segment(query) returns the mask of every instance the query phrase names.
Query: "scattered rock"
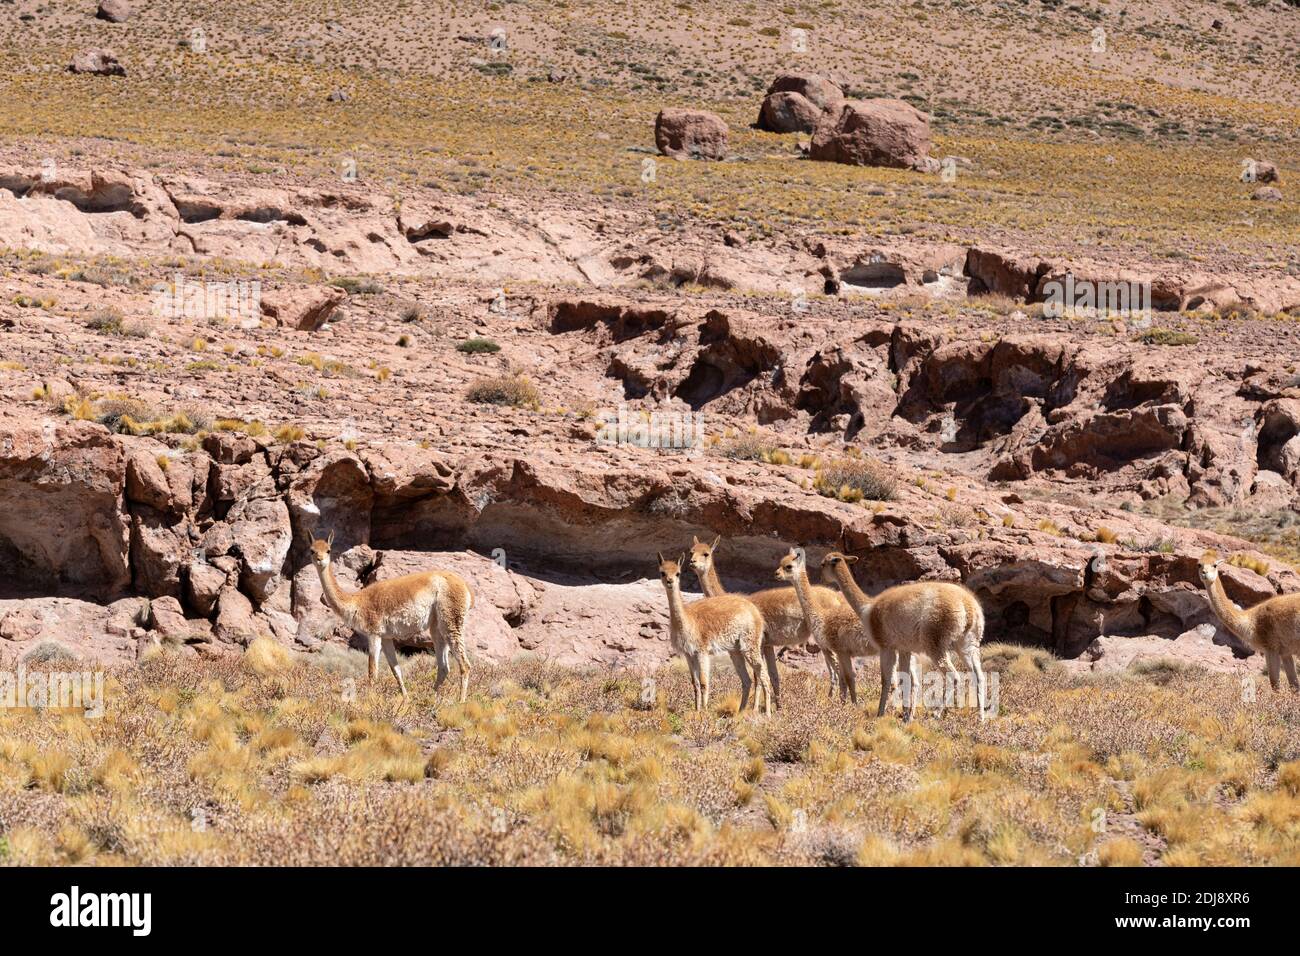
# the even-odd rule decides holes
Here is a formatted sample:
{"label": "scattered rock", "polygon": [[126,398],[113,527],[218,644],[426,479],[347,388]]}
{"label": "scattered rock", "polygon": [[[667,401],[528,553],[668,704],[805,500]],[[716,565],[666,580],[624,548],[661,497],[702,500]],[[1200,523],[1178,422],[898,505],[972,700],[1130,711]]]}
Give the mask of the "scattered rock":
{"label": "scattered rock", "polygon": [[1246,159],[1244,163],[1248,173],[1252,174],[1249,181],[1261,184],[1275,183],[1280,185],[1280,177],[1276,165],[1272,162],[1250,159]]}
{"label": "scattered rock", "polygon": [[1269,186],[1265,186],[1259,188],[1254,191],[1251,198],[1258,201],[1263,201],[1275,202],[1283,200],[1283,195],[1279,189]]}
{"label": "scattered rock", "polygon": [[67,69],[71,73],[113,76],[126,76],[126,69],[118,60],[113,52],[105,49],[90,49],[75,54]]}
{"label": "scattered rock", "polygon": [[122,23],[129,19],[133,14],[132,6],[125,0],[100,0],[96,14],[96,18],[113,23]]}
{"label": "scattered rock", "polygon": [[279,326],[305,331],[314,331],[327,322],[346,297],[346,293],[341,289],[331,286],[317,286],[313,287],[291,288],[262,293],[260,306],[262,314],[274,320]]}

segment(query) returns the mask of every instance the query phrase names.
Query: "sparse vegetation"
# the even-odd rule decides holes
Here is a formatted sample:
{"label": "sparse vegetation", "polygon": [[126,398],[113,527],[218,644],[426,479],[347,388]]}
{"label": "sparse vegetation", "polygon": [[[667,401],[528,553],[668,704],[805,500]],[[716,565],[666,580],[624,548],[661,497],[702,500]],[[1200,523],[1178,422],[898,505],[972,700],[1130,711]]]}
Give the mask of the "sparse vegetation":
{"label": "sparse vegetation", "polygon": [[[5,836],[5,862],[118,864],[709,863],[836,865],[917,863],[1090,865],[1295,863],[1300,855],[1292,821],[1300,817],[1300,748],[1292,731],[1297,703],[1288,696],[1264,697],[1264,706],[1244,707],[1238,677],[1181,668],[1093,678],[1070,677],[1043,652],[996,644],[985,648],[985,668],[1000,675],[1000,717],[983,722],[962,709],[907,725],[825,701],[821,675],[795,671],[786,676],[782,711],[759,724],[735,714],[735,679],[725,670],[715,675],[723,701],[714,712],[692,713],[688,677],[679,663],[654,674],[660,692],[647,707],[638,676],[600,670],[574,671],[526,658],[477,672],[466,704],[434,696],[432,658],[420,654],[405,662],[413,706],[402,707],[389,686],[345,696],[342,684],[364,673],[364,657],[353,650],[302,654],[263,638],[240,658],[197,662],[165,649],[112,676],[116,688],[103,720],[78,723],[56,716],[0,712],[0,801],[16,810]],[[190,810],[220,814],[221,827],[194,828]],[[1109,825],[1099,832],[1089,823],[1102,807]],[[381,838],[400,819],[401,839]]]}
{"label": "sparse vegetation", "polygon": [[822,495],[850,502],[865,500],[890,501],[897,497],[898,480],[878,463],[868,460],[845,459],[823,464],[816,469],[813,486]]}
{"label": "sparse vegetation", "polygon": [[540,404],[540,394],[534,385],[524,376],[514,373],[479,380],[471,385],[466,392],[466,399],[474,403],[534,408]]}
{"label": "sparse vegetation", "polygon": [[456,347],[458,351],[468,354],[492,354],[500,351],[500,345],[492,340],[483,338],[472,338],[461,342]]}

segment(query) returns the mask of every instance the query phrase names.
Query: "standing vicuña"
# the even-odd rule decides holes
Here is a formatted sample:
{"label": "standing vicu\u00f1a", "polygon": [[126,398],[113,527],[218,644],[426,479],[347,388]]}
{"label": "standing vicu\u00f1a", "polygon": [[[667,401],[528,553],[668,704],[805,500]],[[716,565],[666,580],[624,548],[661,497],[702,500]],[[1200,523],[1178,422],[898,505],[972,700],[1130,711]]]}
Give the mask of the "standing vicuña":
{"label": "standing vicu\u00f1a", "polygon": [[680,576],[685,554],[676,561],[666,560],[659,554],[659,573],[668,595],[671,644],[686,658],[690,670],[696,710],[708,706],[712,652],[727,651],[739,675],[748,667],[752,672],[755,685],[751,706],[754,711],[758,709],[760,692],[763,696],[765,712],[770,716],[772,704],[771,686],[762,661],[763,619],[757,608],[745,598],[732,595],[705,597],[688,604],[681,599]]}
{"label": "standing vicu\u00f1a", "polygon": [[368,674],[371,681],[376,680],[380,645],[405,697],[407,692],[396,654],[395,642],[422,644],[426,633],[431,636],[437,657],[437,676],[435,690],[441,687],[449,671],[449,653],[455,653],[460,676],[460,702],[467,700],[470,668],[465,646],[467,615],[473,604],[472,592],[464,580],[453,572],[433,571],[410,574],[372,584],[355,593],[345,593],[339,587],[330,562],[331,535],[328,540],[315,539],[312,544],[312,559],[318,571],[322,585],[324,602],[350,627],[368,639]]}
{"label": "standing vicu\u00f1a", "polygon": [[1270,684],[1274,691],[1280,690],[1279,668],[1284,668],[1293,692],[1300,692],[1300,684],[1297,680],[1294,655],[1300,652],[1300,594],[1294,593],[1271,597],[1248,609],[1242,609],[1229,599],[1225,591],[1212,553],[1207,553],[1201,560],[1199,572],[1207,590],[1212,608],[1227,629],[1250,647],[1265,656]]}
{"label": "standing vicu\u00f1a", "polygon": [[807,577],[805,549],[796,547],[783,557],[776,571],[777,578],[791,582],[803,616],[801,635],[806,640],[812,640],[822,649],[830,666],[833,658],[838,677],[841,702],[848,695],[855,705],[857,700],[853,658],[877,653],[878,649],[868,638],[856,613],[838,593],[834,602],[817,599],[817,591],[833,592],[826,588],[814,588]]}
{"label": "standing vicu\u00f1a", "polygon": [[[763,589],[745,597],[759,609],[764,621],[763,655],[766,663],[776,706],[780,708],[780,682],[775,651],[777,647],[804,644],[810,640],[802,606],[793,587]],[[715,538],[711,546],[693,536],[690,561],[706,596],[713,597],[727,593],[717,574],[714,558],[720,537]],[[860,629],[857,619],[841,595],[831,588],[813,586],[811,592],[815,606],[824,614],[848,613],[854,627]],[[827,665],[831,683],[830,692],[833,696],[837,681],[838,667],[832,651],[818,641]],[[845,692],[841,685],[841,698]]]}
{"label": "standing vicu\u00f1a", "polygon": [[[823,560],[823,565],[838,584],[861,620],[867,639],[879,645],[881,662],[881,693],[877,716],[885,714],[898,663],[909,669],[914,654],[924,653],[944,672],[946,693],[947,681],[953,669],[949,654],[956,650],[974,680],[981,719],[985,713],[986,684],[979,651],[984,629],[984,614],[976,597],[962,585],[944,582],[917,582],[888,588],[874,599],[868,597],[857,585],[850,568],[857,558],[830,551]],[[912,675],[904,718],[910,720],[914,712],[919,690],[917,677]]]}

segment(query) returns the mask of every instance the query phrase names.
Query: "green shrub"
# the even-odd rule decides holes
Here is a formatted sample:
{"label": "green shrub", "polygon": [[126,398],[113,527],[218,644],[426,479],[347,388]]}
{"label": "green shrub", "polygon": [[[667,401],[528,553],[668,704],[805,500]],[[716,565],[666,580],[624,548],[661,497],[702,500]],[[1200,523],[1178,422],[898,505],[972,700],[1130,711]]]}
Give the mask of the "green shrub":
{"label": "green shrub", "polygon": [[468,339],[458,344],[456,348],[459,352],[470,354],[489,354],[499,352],[501,347],[494,341],[489,339],[476,337]]}

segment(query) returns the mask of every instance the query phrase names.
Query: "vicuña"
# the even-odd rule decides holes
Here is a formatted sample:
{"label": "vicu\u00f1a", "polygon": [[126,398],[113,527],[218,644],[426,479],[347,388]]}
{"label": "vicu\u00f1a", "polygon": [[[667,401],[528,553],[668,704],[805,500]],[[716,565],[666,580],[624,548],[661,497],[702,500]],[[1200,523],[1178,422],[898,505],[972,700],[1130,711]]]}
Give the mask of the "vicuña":
{"label": "vicu\u00f1a", "polygon": [[[776,571],[777,577],[791,582],[803,613],[803,630],[807,637],[823,648],[829,659],[833,657],[838,674],[841,702],[847,696],[857,704],[856,681],[853,664],[853,658],[877,653],[879,649],[869,638],[854,610],[837,593],[835,602],[817,600],[816,589],[810,583],[806,568],[806,555],[803,548],[796,547],[783,557]],[[820,588],[833,594],[828,588]]]}
{"label": "vicu\u00f1a", "polygon": [[[763,654],[772,686],[775,705],[780,708],[780,680],[777,665],[776,648],[807,643],[809,639],[802,606],[793,587],[766,589],[744,596],[759,609],[764,621]],[[727,593],[716,572],[715,555],[721,538],[716,536],[712,544],[706,544],[694,536],[689,560],[706,596],[712,597]],[[816,607],[826,614],[834,613],[836,606],[851,611],[841,595],[831,588],[813,586],[812,597]],[[832,651],[819,643],[830,675],[832,697],[838,680],[838,665]]]}
{"label": "vicu\u00f1a", "polygon": [[[853,578],[851,567],[857,558],[831,551],[824,557],[823,566],[837,583],[861,620],[868,639],[879,645],[881,661],[881,693],[877,716],[883,716],[892,690],[896,668],[900,664],[909,671],[914,654],[925,654],[945,673],[945,682],[954,666],[948,655],[954,652],[959,656],[974,679],[981,718],[985,715],[986,683],[982,668],[980,649],[984,628],[984,613],[976,597],[963,586],[946,582],[915,582],[889,588],[873,599],[864,593]],[[913,674],[906,702],[905,719],[910,720],[915,710],[919,682]]]}
{"label": "vicu\u00f1a", "polygon": [[1264,655],[1271,687],[1275,691],[1280,690],[1280,669],[1284,669],[1293,692],[1300,692],[1300,684],[1297,680],[1294,655],[1300,652],[1300,593],[1285,594],[1269,598],[1248,609],[1243,609],[1230,600],[1225,591],[1213,553],[1207,553],[1200,562],[1199,572],[1215,614],[1229,631],[1253,649]]}
{"label": "vicu\u00f1a", "polygon": [[473,595],[467,583],[455,573],[443,571],[420,572],[374,583],[355,593],[346,593],[338,585],[331,563],[330,553],[333,536],[325,540],[315,539],[312,544],[312,559],[319,573],[325,603],[354,631],[365,636],[368,642],[368,672],[371,682],[376,679],[381,646],[404,697],[407,691],[396,652],[396,644],[427,644],[426,634],[432,639],[437,661],[436,690],[441,687],[449,671],[449,656],[455,653],[460,677],[460,702],[467,700],[470,670],[465,641],[468,612],[473,604]]}
{"label": "vicu\u00f1a", "polygon": [[723,651],[728,653],[738,674],[748,668],[756,685],[750,706],[756,713],[761,693],[765,712],[770,716],[772,705],[771,683],[762,662],[763,618],[756,606],[744,598],[734,595],[707,596],[688,604],[683,601],[680,588],[681,569],[685,562],[684,553],[677,561],[667,560],[659,554],[659,573],[667,593],[669,608],[670,639],[673,647],[687,659],[694,692],[694,705],[697,710],[707,708],[710,688],[711,654]]}

